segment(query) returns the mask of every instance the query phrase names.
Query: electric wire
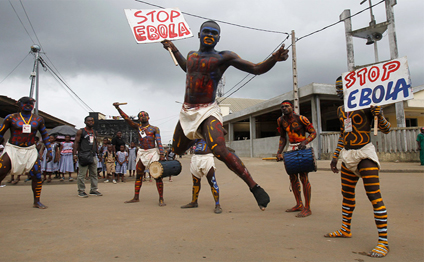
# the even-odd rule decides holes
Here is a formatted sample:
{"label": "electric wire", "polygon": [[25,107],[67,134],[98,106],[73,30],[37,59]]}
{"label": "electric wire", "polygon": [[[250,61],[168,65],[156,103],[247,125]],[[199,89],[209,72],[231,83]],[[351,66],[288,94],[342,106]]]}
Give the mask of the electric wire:
{"label": "electric wire", "polygon": [[15,68],[7,75],[6,76],[1,82],[0,80],[0,84],[6,80],[19,66],[29,55],[30,53],[29,51],[26,56],[19,62],[17,66],[15,66]]}
{"label": "electric wire", "polygon": [[45,63],[43,64],[47,67],[48,71],[52,73],[62,84],[66,86],[66,87],[74,96],[78,98],[79,101],[83,104],[89,109],[92,111],[90,112],[94,112],[94,110],[79,97],[64,81],[47,63],[40,57],[40,62]]}
{"label": "electric wire", "polygon": [[42,46],[40,40],[39,40],[37,35],[31,22],[31,20],[30,20],[25,8],[21,0],[19,0],[23,9],[27,19],[29,23],[36,38],[41,49],[42,49]]}
{"label": "electric wire", "polygon": [[[214,19],[209,18],[185,12],[181,12],[182,14],[193,17],[207,20],[211,20],[225,24],[226,24],[242,28],[253,30],[265,32],[272,33],[284,34],[289,35],[289,33],[285,32],[271,30],[263,29],[256,28],[242,25],[224,21],[220,20]],[[144,3],[144,4],[156,7],[163,9],[165,9],[165,7],[164,7],[150,3],[145,1],[139,0],[134,0],[137,2]]]}
{"label": "electric wire", "polygon": [[34,41],[29,33],[26,28],[19,16],[16,10],[10,0],[9,1],[9,2],[11,6],[19,20],[24,29],[31,40],[33,44],[34,43],[36,42]]}

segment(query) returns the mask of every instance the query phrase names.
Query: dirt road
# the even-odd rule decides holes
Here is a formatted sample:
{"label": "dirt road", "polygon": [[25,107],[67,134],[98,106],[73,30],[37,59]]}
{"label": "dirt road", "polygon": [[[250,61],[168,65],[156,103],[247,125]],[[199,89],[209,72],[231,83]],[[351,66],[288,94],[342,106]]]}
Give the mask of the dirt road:
{"label": "dirt road", "polygon": [[[356,209],[352,221],[352,239],[324,239],[323,234],[339,229],[341,224],[341,210],[340,177],[325,170],[310,174],[312,189],[312,216],[305,218],[296,218],[294,214],[283,212],[294,205],[294,198],[289,189],[289,180],[284,170],[283,164],[259,159],[242,158],[255,180],[270,194],[271,202],[265,212],[260,211],[252,195],[243,181],[231,172],[217,160],[217,181],[220,189],[223,214],[213,214],[214,203],[207,181],[203,178],[198,209],[180,209],[191,200],[191,176],[189,172],[189,157],[180,158],[184,169],[178,177],[173,177],[174,182],[164,181],[166,207],[159,207],[157,190],[154,182],[144,182],[141,191],[141,202],[132,204],[123,203],[133,197],[134,179],[125,183],[111,184],[99,183],[99,190],[105,196],[84,198],[78,198],[76,182],[54,182],[43,186],[41,200],[49,209],[41,210],[32,208],[32,192],[29,184],[21,181],[17,186],[8,185],[0,189],[0,214],[1,218],[0,241],[0,261],[374,261],[379,260],[359,254],[370,251],[377,243],[377,232],[373,217],[372,207],[366,197],[361,181],[358,185]],[[390,254],[381,261],[422,261],[424,256],[423,217],[423,173],[404,174],[390,173],[381,173],[382,194],[388,210]]]}

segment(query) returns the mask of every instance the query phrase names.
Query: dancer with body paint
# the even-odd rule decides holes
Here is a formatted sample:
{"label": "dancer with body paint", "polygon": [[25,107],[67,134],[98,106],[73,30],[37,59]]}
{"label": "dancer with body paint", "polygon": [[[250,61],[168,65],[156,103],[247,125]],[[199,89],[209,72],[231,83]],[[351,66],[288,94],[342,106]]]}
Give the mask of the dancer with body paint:
{"label": "dancer with body paint", "polygon": [[[349,112],[345,112],[344,106],[340,106],[337,110],[337,114],[340,122],[340,135],[338,141],[337,147],[334,153],[330,166],[334,173],[338,173],[337,163],[339,156],[342,161],[341,172],[341,180],[343,200],[342,207],[342,225],[340,229],[331,233],[326,234],[325,237],[338,237],[351,238],[351,223],[353,212],[355,208],[355,189],[359,178],[362,178],[367,196],[373,206],[374,214],[374,218],[378,232],[378,245],[367,254],[372,257],[383,257],[387,255],[389,251],[387,236],[387,211],[382,198],[380,190],[379,174],[380,164],[374,147],[370,140],[371,125],[375,116],[378,118],[378,128],[385,134],[390,132],[391,125],[385,118],[380,106]],[[343,99],[343,88],[342,79],[340,76],[336,81],[336,91],[339,98]]]}
{"label": "dancer with body paint", "polygon": [[214,213],[218,214],[222,213],[222,211],[219,200],[219,188],[215,176],[215,171],[216,169],[214,161],[214,156],[212,152],[203,139],[199,139],[194,142],[196,142],[195,147],[194,154],[191,159],[191,164],[190,169],[192,176],[193,181],[192,198],[192,202],[180,207],[183,208],[198,208],[198,198],[201,186],[201,178],[205,175],[211,188],[211,191],[215,201],[215,206]]}
{"label": "dancer with body paint", "polygon": [[0,127],[0,144],[2,144],[4,139],[4,135],[7,130],[10,130],[10,136],[9,140],[6,144],[4,152],[0,157],[0,182],[5,178],[8,173],[16,175],[20,175],[28,172],[32,179],[32,188],[34,201],[32,206],[36,208],[44,209],[48,207],[40,203],[40,196],[42,188],[41,172],[41,168],[35,139],[37,132],[40,132],[43,141],[48,151],[46,160],[51,161],[52,157],[52,153],[48,134],[44,123],[44,119],[40,116],[32,114],[35,100],[29,97],[22,97],[17,102],[20,112],[8,115]]}
{"label": "dancer with body paint", "polygon": [[[133,121],[119,108],[119,103],[113,103],[113,104],[125,121],[133,128],[139,130],[139,148],[137,152],[136,167],[135,193],[133,199],[124,202],[127,203],[132,203],[139,202],[139,195],[142,184],[143,175],[146,168],[148,169],[152,162],[160,160],[164,160],[164,150],[161,141],[160,131],[158,127],[149,124],[149,116],[147,112],[141,111],[138,115],[138,117],[140,124]],[[159,195],[159,206],[166,206],[163,196],[163,181],[161,177],[155,179],[157,188]]]}
{"label": "dancer with body paint", "polygon": [[180,114],[179,121],[174,132],[172,149],[176,154],[181,155],[195,143],[194,139],[205,139],[206,143],[216,157],[222,161],[246,183],[253,194],[261,210],[265,209],[270,200],[268,195],[253,179],[249,172],[240,159],[226,148],[223,127],[222,115],[215,99],[219,81],[226,70],[231,66],[246,72],[257,75],[262,74],[268,71],[279,61],[285,61],[288,57],[288,50],[284,49],[284,45],[277,50],[271,57],[260,63],[256,64],[250,62],[242,59],[235,53],[230,51],[216,51],[215,47],[220,39],[220,27],[215,21],[206,21],[201,26],[198,35],[200,42],[199,50],[189,52],[187,59],[183,56],[172,42],[167,40],[162,42],[165,49],[171,48],[172,52],[175,56],[181,69],[186,72],[186,85],[184,101]]}
{"label": "dancer with body paint", "polygon": [[[291,101],[286,100],[281,103],[281,109],[283,116],[279,117],[277,121],[278,126],[278,130],[280,133],[279,148],[277,154],[277,161],[283,160],[282,152],[287,143],[286,134],[288,135],[289,143],[287,151],[290,151],[310,147],[310,142],[316,138],[316,132],[312,124],[305,116],[296,114],[293,111],[294,107]],[[301,212],[295,216],[298,217],[305,217],[312,214],[310,207],[311,195],[311,186],[309,181],[307,172],[303,172],[301,173],[289,174],[291,185],[296,202],[295,206],[285,211],[288,212],[294,212],[299,211]],[[301,194],[301,189],[299,181],[299,177],[302,183],[304,196],[305,205],[303,205]],[[307,138],[305,133],[308,132],[309,136]]]}

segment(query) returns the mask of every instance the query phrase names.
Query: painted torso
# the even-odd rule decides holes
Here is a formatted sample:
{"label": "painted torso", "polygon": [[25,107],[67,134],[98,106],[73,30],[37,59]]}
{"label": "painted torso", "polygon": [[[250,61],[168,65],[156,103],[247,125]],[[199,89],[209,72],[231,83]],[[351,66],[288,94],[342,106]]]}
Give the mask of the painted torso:
{"label": "painted torso", "polygon": [[[5,120],[10,118],[11,123],[10,128],[11,136],[8,142],[14,145],[22,147],[27,147],[35,144],[35,137],[38,130],[40,130],[40,133],[46,133],[45,127],[40,128],[43,121],[39,116],[33,115],[32,114],[30,118],[22,116],[22,118],[20,113],[16,113],[7,116]],[[23,133],[23,127],[26,123],[31,125],[31,129],[30,133]]]}
{"label": "painted torso", "polygon": [[[149,125],[146,127],[139,127],[139,145],[141,149],[151,149],[156,147],[155,140],[156,142],[156,133],[157,127]],[[142,135],[144,132],[144,137],[142,137]]]}
{"label": "painted torso", "polygon": [[344,110],[342,105],[337,109],[337,114],[340,122],[341,130],[343,133],[343,142],[346,149],[356,149],[361,148],[366,144],[370,143],[370,138],[371,122],[373,118],[370,109],[366,109],[349,112],[349,117],[352,122],[352,132],[345,132],[344,127],[344,122],[348,115]]}
{"label": "painted torso", "polygon": [[222,76],[226,68],[226,66],[222,67],[225,57],[225,52],[215,52],[192,52],[188,55],[187,64],[186,89],[185,98],[185,103],[194,104],[208,104],[214,102],[216,94],[218,83]]}
{"label": "painted torso", "polygon": [[312,125],[309,120],[305,117],[301,115],[299,115],[293,114],[293,118],[289,119],[287,116],[283,116],[279,118],[280,127],[278,128],[281,128],[287,133],[289,138],[289,142],[293,144],[296,143],[300,143],[300,142],[305,140],[306,138],[306,131],[307,131],[311,134],[315,133],[315,131]]}

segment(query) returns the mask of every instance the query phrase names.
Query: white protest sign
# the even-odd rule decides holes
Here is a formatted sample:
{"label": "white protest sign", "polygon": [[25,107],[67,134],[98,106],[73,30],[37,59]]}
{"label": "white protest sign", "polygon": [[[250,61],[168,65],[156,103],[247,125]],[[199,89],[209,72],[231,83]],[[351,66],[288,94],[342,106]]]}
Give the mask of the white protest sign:
{"label": "white protest sign", "polygon": [[166,9],[144,9],[140,10],[136,9],[124,9],[125,13],[133,34],[137,43],[147,43],[160,42],[164,40],[174,40],[192,37],[193,35],[181,12],[178,8],[170,8]]}
{"label": "white protest sign", "polygon": [[367,108],[371,106],[380,106],[406,100],[413,99],[413,95],[409,73],[409,69],[406,56],[386,62],[377,64],[359,69],[351,72],[342,73],[343,84],[344,106],[346,112]]}

